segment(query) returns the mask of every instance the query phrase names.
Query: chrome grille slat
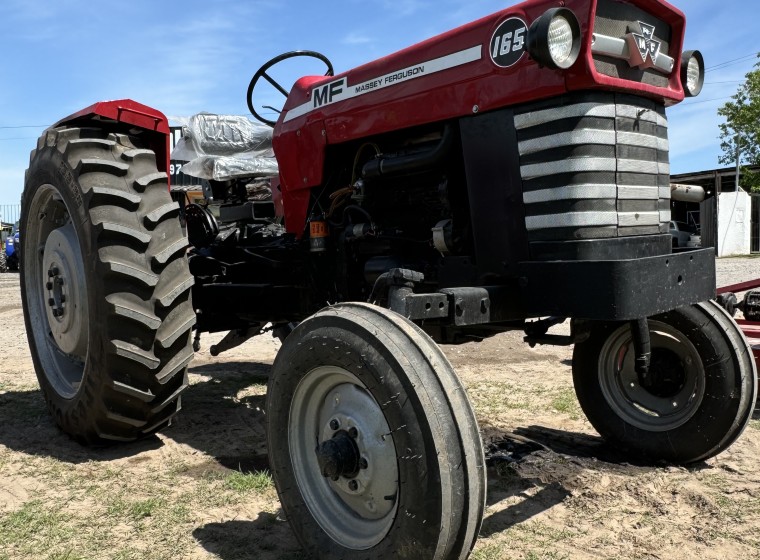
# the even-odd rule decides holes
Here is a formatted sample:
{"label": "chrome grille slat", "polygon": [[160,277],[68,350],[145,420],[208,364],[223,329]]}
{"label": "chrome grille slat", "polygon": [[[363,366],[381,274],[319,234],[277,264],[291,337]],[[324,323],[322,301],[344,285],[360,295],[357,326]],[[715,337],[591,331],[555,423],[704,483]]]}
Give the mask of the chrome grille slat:
{"label": "chrome grille slat", "polygon": [[670,198],[667,127],[664,108],[651,101],[622,94],[597,93],[569,96],[553,108],[546,108],[546,104],[518,109],[515,115],[528,240],[563,240],[657,234],[665,232],[670,218],[669,203]]}
{"label": "chrome grille slat", "polygon": [[576,158],[521,166],[522,179],[529,179],[566,173],[575,173],[589,171],[616,171],[617,169],[615,158],[600,158],[587,157],[583,158]]}
{"label": "chrome grille slat", "polygon": [[600,199],[609,198],[614,198],[616,192],[618,188],[616,184],[580,184],[567,186],[563,189],[552,188],[526,192],[523,194],[523,199],[526,204],[564,200]]}
{"label": "chrome grille slat", "polygon": [[552,122],[561,119],[576,117],[587,117],[591,116],[600,117],[615,117],[615,108],[612,106],[607,106],[596,103],[580,103],[576,105],[540,110],[521,114],[515,116],[515,125],[518,130]]}
{"label": "chrome grille slat", "polygon": [[542,137],[522,142],[519,145],[519,152],[521,156],[545,150],[562,146],[591,144],[614,145],[616,140],[615,131],[601,131],[589,129],[585,129],[568,132],[558,133],[548,137]]}
{"label": "chrome grille slat", "polygon": [[539,215],[541,216],[531,216],[526,218],[526,224],[528,230],[546,229],[563,227],[613,226],[618,226],[618,213],[614,212],[598,212],[594,213],[580,212],[572,213],[572,212],[554,216]]}
{"label": "chrome grille slat", "polygon": [[617,132],[617,142],[618,144],[642,147],[666,151],[669,149],[669,145],[668,140],[644,134],[624,132]]}

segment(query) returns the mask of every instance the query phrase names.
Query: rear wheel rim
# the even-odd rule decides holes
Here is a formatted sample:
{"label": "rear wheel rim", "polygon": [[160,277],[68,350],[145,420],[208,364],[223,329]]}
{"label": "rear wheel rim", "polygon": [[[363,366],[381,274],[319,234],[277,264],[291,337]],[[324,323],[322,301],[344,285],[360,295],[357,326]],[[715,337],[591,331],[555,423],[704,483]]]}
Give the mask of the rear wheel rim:
{"label": "rear wheel rim", "polygon": [[617,329],[606,341],[600,352],[598,371],[600,387],[606,400],[618,417],[639,429],[656,432],[662,432],[672,430],[685,424],[699,409],[705,394],[705,372],[698,351],[685,335],[671,325],[657,321],[649,321],[652,352],[652,361],[647,379],[635,372],[635,353],[630,329],[627,325]]}
{"label": "rear wheel rim", "polygon": [[[334,366],[323,366],[308,371],[293,393],[288,426],[288,443],[294,474],[304,500],[316,522],[335,542],[348,549],[365,550],[381,542],[393,524],[398,505],[398,469],[396,452],[391,432],[381,408],[361,381],[353,374],[342,368]],[[344,438],[349,433],[359,457],[359,466],[356,472],[345,472],[337,477],[325,476],[316,452],[327,440]]]}
{"label": "rear wheel rim", "polygon": [[88,348],[89,328],[88,317],[87,286],[80,242],[70,214],[61,194],[55,186],[46,184],[37,189],[30,204],[25,236],[25,287],[28,297],[28,312],[41,368],[54,391],[62,398],[71,399],[79,392],[83,380]]}

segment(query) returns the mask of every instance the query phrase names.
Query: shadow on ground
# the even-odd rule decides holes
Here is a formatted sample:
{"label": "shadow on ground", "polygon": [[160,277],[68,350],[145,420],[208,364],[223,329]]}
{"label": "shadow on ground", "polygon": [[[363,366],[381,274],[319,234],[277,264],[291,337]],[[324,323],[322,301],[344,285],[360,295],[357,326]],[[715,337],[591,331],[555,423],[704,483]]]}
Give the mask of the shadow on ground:
{"label": "shadow on ground", "polygon": [[[243,362],[222,362],[191,367],[190,372],[204,377],[203,381],[192,385],[182,394],[182,410],[169,427],[160,432],[177,442],[186,444],[212,457],[222,466],[245,472],[267,470],[264,412],[266,382],[271,365]],[[163,443],[159,437],[151,436],[141,441],[98,448],[82,446],[58,429],[47,409],[40,389],[24,391],[8,391],[0,394],[0,444],[14,450],[32,455],[45,456],[72,463],[119,460],[161,447]],[[255,394],[238,398],[238,393],[251,388]]]}
{"label": "shadow on ground", "polygon": [[253,559],[260,560],[299,560],[309,558],[298,544],[287,522],[278,519],[272,513],[261,513],[255,521],[234,520],[207,524],[193,531],[193,536],[203,548],[223,560]]}

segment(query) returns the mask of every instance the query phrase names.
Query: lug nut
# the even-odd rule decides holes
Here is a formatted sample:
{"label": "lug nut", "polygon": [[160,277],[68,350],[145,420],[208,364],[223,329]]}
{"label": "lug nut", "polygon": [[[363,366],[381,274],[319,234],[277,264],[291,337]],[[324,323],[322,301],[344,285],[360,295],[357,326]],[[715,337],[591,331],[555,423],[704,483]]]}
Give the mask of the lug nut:
{"label": "lug nut", "polygon": [[53,277],[57,276],[59,273],[59,269],[56,267],[54,267],[49,270],[48,271],[48,276],[52,278]]}
{"label": "lug nut", "polygon": [[54,317],[59,317],[59,316],[61,313],[59,309],[54,309],[52,313]]}
{"label": "lug nut", "polygon": [[350,480],[348,484],[349,489],[352,491],[357,491],[358,489],[358,482],[355,480]]}
{"label": "lug nut", "polygon": [[330,428],[335,431],[339,429],[340,425],[338,419],[332,419],[329,424]]}
{"label": "lug nut", "polygon": [[348,433],[351,438],[356,439],[358,436],[358,430],[354,427],[353,427],[349,429]]}
{"label": "lug nut", "polygon": [[366,458],[362,457],[360,461],[360,468],[363,469],[367,469],[368,467],[368,462]]}
{"label": "lug nut", "polygon": [[60,302],[63,303],[66,301],[66,296],[62,294],[60,297]]}
{"label": "lug nut", "polygon": [[53,283],[49,281],[46,284],[46,289],[48,290],[52,290],[53,287]]}
{"label": "lug nut", "polygon": [[63,278],[61,277],[56,277],[55,279],[55,283],[60,286],[63,286],[64,282]]}
{"label": "lug nut", "polygon": [[55,305],[55,301],[54,298],[49,298],[48,301],[48,305],[52,307]]}

